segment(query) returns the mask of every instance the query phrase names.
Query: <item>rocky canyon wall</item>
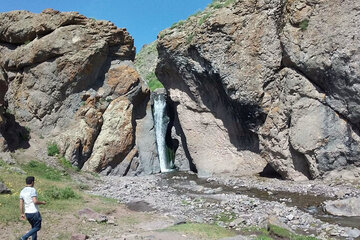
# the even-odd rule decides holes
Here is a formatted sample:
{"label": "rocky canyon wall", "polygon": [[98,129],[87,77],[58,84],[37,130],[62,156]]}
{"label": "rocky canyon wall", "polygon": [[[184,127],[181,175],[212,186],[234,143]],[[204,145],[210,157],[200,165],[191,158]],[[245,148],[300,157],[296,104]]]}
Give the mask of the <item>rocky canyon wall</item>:
{"label": "rocky canyon wall", "polygon": [[[157,159],[156,148],[152,131],[152,118],[149,103],[149,90],[142,82],[134,66],[135,49],[132,38],[124,28],[118,28],[110,22],[87,18],[75,12],[60,12],[48,8],[39,14],[23,11],[14,11],[0,14],[0,103],[2,108],[1,121],[1,151],[13,150],[27,143],[30,132],[49,143],[54,142],[58,145],[61,153],[72,163],[86,170],[118,175],[148,173],[159,170],[146,168],[147,162]],[[141,139],[147,135],[146,143]]]}
{"label": "rocky canyon wall", "polygon": [[199,172],[207,174],[215,173],[250,174],[261,172],[267,163],[284,178],[296,180],[319,178],[329,171],[346,167],[360,167],[359,148],[360,34],[359,30],[360,2],[345,0],[324,1],[320,0],[277,0],[273,1],[259,0],[238,0],[236,1],[218,1],[213,3],[201,13],[196,14],[161,32],[158,36],[158,44],[159,62],[156,69],[156,74],[169,92],[171,106],[174,111],[174,137],[179,136],[183,148],[178,150],[194,163]]}

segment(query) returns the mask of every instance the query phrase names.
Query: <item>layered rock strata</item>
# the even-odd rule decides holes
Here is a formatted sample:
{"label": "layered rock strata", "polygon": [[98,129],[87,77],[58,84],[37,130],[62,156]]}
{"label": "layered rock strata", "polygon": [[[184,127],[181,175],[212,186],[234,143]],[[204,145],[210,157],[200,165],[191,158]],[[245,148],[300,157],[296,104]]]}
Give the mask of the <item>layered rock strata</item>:
{"label": "layered rock strata", "polygon": [[[150,92],[143,84],[134,66],[135,49],[132,37],[124,28],[117,28],[112,22],[89,19],[75,12],[60,12],[48,8],[39,14],[23,11],[14,11],[0,14],[0,101],[6,117],[1,118],[3,139],[1,137],[2,149],[15,149],[28,139],[15,141],[23,131],[46,138],[47,142],[56,142],[62,154],[75,165],[86,170],[123,175],[128,174],[131,165],[134,175],[140,162],[146,160],[138,158],[142,155],[137,147],[137,128],[141,128],[142,120],[152,121],[152,117],[146,111]],[[156,158],[156,150],[150,146],[143,151],[154,153],[152,157]],[[122,162],[126,163],[125,170],[119,171],[115,169]],[[17,128],[9,127],[11,121]],[[137,157],[137,164],[131,162]]]}
{"label": "layered rock strata", "polygon": [[326,172],[351,165],[360,166],[359,157],[359,121],[358,117],[359,95],[360,38],[358,29],[360,9],[359,3],[352,1],[325,1],[315,0],[285,1],[281,0],[267,1],[237,0],[238,1],[216,1],[201,13],[193,16],[171,28],[161,32],[158,37],[159,62],[156,71],[157,75],[167,89],[176,114],[175,129],[181,135],[188,154],[200,172],[209,173],[218,173],[229,172],[239,174],[260,172],[264,165],[263,158],[284,178],[296,180],[313,179],[321,176]]}

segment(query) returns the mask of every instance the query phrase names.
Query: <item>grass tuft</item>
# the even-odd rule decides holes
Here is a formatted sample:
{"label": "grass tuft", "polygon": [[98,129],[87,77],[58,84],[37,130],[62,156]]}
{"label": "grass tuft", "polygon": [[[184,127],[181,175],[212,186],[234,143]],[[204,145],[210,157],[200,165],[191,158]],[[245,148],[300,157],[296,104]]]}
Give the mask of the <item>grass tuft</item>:
{"label": "grass tuft", "polygon": [[188,223],[184,224],[172,226],[168,228],[160,230],[158,231],[169,232],[179,232],[203,239],[220,239],[222,238],[235,236],[236,234],[234,231],[223,228],[216,225],[205,224],[195,223]]}
{"label": "grass tuft", "polygon": [[198,23],[200,26],[211,16],[211,13],[209,12],[205,14],[204,14],[200,19]]}
{"label": "grass tuft", "polygon": [[58,154],[59,154],[59,149],[56,143],[49,143],[47,146],[47,150],[48,156],[54,156]]}
{"label": "grass tuft", "polygon": [[299,28],[303,31],[305,31],[307,28],[309,24],[309,20],[307,19],[303,20],[303,21],[299,23]]}
{"label": "grass tuft", "polygon": [[48,200],[50,199],[55,200],[59,200],[76,199],[80,199],[80,197],[79,195],[75,193],[73,189],[69,187],[61,188],[52,186],[52,187],[44,191],[43,197]]}

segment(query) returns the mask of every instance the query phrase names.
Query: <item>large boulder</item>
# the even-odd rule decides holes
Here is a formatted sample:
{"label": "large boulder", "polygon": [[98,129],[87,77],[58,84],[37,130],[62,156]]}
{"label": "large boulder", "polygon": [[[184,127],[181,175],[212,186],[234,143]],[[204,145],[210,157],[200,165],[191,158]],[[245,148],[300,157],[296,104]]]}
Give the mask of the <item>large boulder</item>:
{"label": "large boulder", "polygon": [[356,18],[360,10],[358,2],[337,0],[333,1],[302,0],[298,1],[253,1],[249,0],[229,2],[221,0],[212,4],[201,13],[190,17],[186,20],[160,33],[158,37],[159,61],[155,72],[169,93],[171,107],[174,112],[174,127],[181,140],[182,152],[195,164],[198,171],[212,173],[230,172],[234,174],[252,174],[260,171],[264,166],[264,158],[283,178],[296,180],[315,179],[329,171],[340,169],[349,165],[359,166],[359,127],[358,108],[360,99],[357,86],[360,82],[360,74],[356,66],[360,65],[360,39]]}
{"label": "large boulder", "polygon": [[326,201],[323,206],[324,210],[330,214],[338,216],[356,217],[360,217],[360,198],[347,198],[349,199],[338,200]]}
{"label": "large boulder", "polygon": [[15,149],[25,142],[28,144],[29,133],[42,139],[45,138],[48,143],[55,142],[64,156],[75,166],[92,171],[112,173],[120,163],[131,165],[133,159],[146,156],[154,149],[141,148],[146,154],[139,153],[136,144],[136,121],[150,116],[144,114],[149,98],[149,91],[142,81],[134,66],[135,49],[133,40],[125,28],[117,28],[112,22],[89,19],[75,12],[59,12],[49,8],[38,14],[22,11],[14,11],[0,14],[0,108],[0,126],[2,137],[0,141],[0,150]]}

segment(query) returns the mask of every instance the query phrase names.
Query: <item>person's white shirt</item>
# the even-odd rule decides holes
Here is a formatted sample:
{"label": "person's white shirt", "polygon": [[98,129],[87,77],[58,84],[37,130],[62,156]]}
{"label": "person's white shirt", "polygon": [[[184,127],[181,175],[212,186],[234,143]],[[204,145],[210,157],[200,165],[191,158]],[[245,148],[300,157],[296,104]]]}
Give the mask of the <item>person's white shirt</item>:
{"label": "person's white shirt", "polygon": [[33,197],[37,197],[36,189],[32,187],[25,187],[20,193],[20,199],[23,199],[24,203],[25,213],[34,213],[38,212],[38,207],[33,201]]}

